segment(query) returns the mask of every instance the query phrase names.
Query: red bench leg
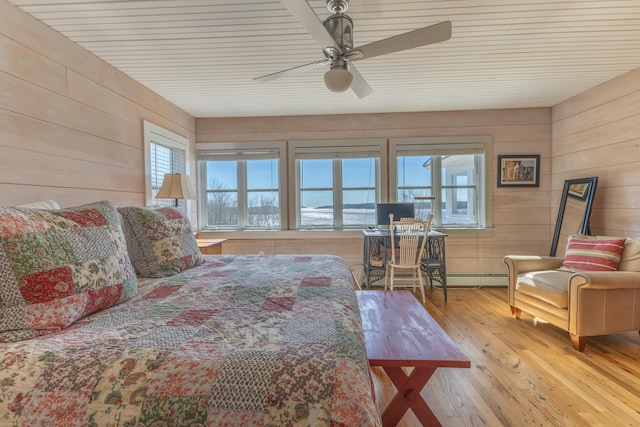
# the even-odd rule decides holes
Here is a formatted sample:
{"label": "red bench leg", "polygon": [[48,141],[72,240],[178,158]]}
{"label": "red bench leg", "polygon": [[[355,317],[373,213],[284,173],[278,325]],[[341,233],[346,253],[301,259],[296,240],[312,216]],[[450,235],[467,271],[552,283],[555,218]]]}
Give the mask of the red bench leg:
{"label": "red bench leg", "polygon": [[424,426],[442,426],[420,394],[421,391],[426,383],[433,374],[436,368],[414,368],[408,377],[401,367],[383,367],[383,368],[397,389],[397,393],[382,414],[382,421],[384,427],[396,426],[407,410],[411,408],[416,416]]}

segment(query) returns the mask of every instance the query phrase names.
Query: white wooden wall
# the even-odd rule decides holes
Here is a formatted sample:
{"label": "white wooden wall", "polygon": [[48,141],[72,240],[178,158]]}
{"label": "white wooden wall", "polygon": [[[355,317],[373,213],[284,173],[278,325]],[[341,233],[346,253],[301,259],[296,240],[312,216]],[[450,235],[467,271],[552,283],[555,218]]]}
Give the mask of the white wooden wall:
{"label": "white wooden wall", "polygon": [[[541,154],[541,186],[535,189],[494,188],[492,201],[494,230],[489,236],[451,236],[447,241],[449,273],[505,274],[506,270],[501,258],[507,254],[547,254],[563,180],[570,178],[598,175],[600,179],[592,222],[594,233],[616,235],[640,235],[640,172],[640,70],[636,70],[551,108],[479,111],[372,114],[363,115],[196,119],[8,3],[0,0],[0,140],[0,205],[12,205],[53,198],[64,206],[109,198],[119,205],[144,205],[142,119],[148,120],[188,138],[193,152],[196,142],[207,142],[474,135],[491,135],[494,141],[492,175],[495,184],[498,154]],[[258,245],[266,252],[330,252],[356,261],[362,256],[360,239],[284,240],[280,242],[231,241],[225,244],[225,252],[253,252]]]}
{"label": "white wooden wall", "polygon": [[640,67],[611,81],[590,90],[560,104],[553,108],[552,180],[552,206],[557,207],[565,179],[595,176],[599,178],[591,221],[592,234],[615,236],[640,236]]}
{"label": "white wooden wall", "polygon": [[[553,224],[551,220],[550,201],[551,108],[532,109],[378,114],[326,116],[197,119],[197,143],[268,140],[309,140],[351,138],[385,138],[431,136],[490,135],[493,140],[493,156],[491,170],[493,190],[493,216],[494,230],[488,235],[451,236],[446,239],[448,273],[477,274],[507,274],[503,259],[506,254],[548,254]],[[224,250],[231,253],[250,253],[272,247],[291,251],[315,253],[318,249],[345,257],[350,264],[362,260],[362,242],[361,238],[316,240],[308,238],[288,245],[274,240],[273,244],[246,239],[225,243]],[[541,182],[539,188],[497,188],[497,154],[541,154]]]}
{"label": "white wooden wall", "polygon": [[195,119],[138,83],[28,15],[3,0],[0,4],[0,151],[0,207],[53,198],[64,207],[102,199],[110,199],[118,205],[144,205],[144,172],[142,119],[148,120],[188,138],[193,151],[195,139]]}

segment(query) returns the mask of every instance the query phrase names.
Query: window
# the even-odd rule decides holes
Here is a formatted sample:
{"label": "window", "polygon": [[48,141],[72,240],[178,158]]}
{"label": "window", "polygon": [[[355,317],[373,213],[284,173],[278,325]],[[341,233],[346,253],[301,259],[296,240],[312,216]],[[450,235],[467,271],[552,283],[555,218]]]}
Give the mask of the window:
{"label": "window", "polygon": [[[154,199],[163,182],[164,175],[168,173],[179,173],[188,174],[187,167],[187,151],[188,141],[187,139],[147,121],[143,121],[146,176],[146,205],[174,206],[174,200],[168,199]],[[185,200],[179,200],[179,206],[185,208]]]}
{"label": "window", "polygon": [[[445,228],[450,227],[456,228],[461,227],[484,228],[489,226],[490,217],[486,211],[488,205],[486,201],[489,196],[490,187],[487,183],[487,163],[490,159],[490,139],[486,137],[468,137],[463,138],[416,138],[392,140],[391,150],[395,155],[395,183],[397,202],[414,202],[416,207],[416,215],[425,218],[431,213],[434,217],[433,226]],[[434,200],[416,200],[415,196],[435,196]]]}
{"label": "window", "polygon": [[201,184],[200,224],[203,229],[266,229],[281,228],[282,218],[280,182],[281,152],[280,148],[246,148],[241,151],[233,148],[224,149],[222,144],[217,144],[218,149],[198,151],[199,180]]}
{"label": "window", "polygon": [[383,140],[374,145],[370,141],[343,141],[338,144],[332,140],[332,146],[326,146],[327,142],[304,142],[292,143],[294,156],[290,161],[293,165],[296,192],[295,217],[296,221],[295,226],[302,229],[317,228],[359,228],[375,224],[375,203],[380,200],[380,156]]}
{"label": "window", "polygon": [[[486,164],[491,161],[491,138],[487,136],[471,137],[440,137],[351,140],[222,143],[198,143],[199,223],[201,230],[235,231],[244,230],[272,230],[361,229],[375,224],[375,205],[382,202],[414,202],[416,216],[424,218],[433,213],[433,226],[439,228],[491,228],[491,201],[490,169]],[[417,196],[434,196],[432,200]]]}

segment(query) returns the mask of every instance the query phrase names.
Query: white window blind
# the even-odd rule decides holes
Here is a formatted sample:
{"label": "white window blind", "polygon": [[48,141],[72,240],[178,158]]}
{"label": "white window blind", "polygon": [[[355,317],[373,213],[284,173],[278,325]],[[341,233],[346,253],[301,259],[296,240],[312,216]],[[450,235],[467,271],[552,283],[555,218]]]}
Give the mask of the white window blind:
{"label": "white window blind", "polygon": [[360,158],[380,158],[380,148],[376,146],[341,147],[329,147],[296,147],[295,152],[295,159],[337,159]]}
{"label": "white window blind", "polygon": [[398,145],[396,149],[396,156],[432,156],[477,154],[484,154],[485,148],[483,143],[475,143],[459,144],[453,143],[451,144],[442,145],[436,144],[430,144],[419,147],[412,145]]}
{"label": "white window blind", "polygon": [[[151,184],[152,198],[155,198],[163,182],[164,174],[175,173],[186,173],[186,167],[185,150],[166,146],[152,141],[150,144],[151,166]],[[173,206],[175,202],[169,199],[157,199],[158,205],[163,206]],[[179,201],[179,203],[184,203],[184,201]]]}
{"label": "white window blind", "polygon": [[[163,182],[165,174],[172,173],[177,173],[188,174],[187,139],[151,123],[143,120],[145,152],[145,166],[147,179],[146,186],[146,200],[147,205],[174,206],[175,201],[170,199],[157,199],[155,198]],[[179,206],[186,209],[186,201],[180,199]]]}
{"label": "white window blind", "polygon": [[280,149],[274,149],[272,150],[244,150],[232,151],[222,150],[198,151],[197,160],[203,161],[246,160],[255,160],[278,159],[280,156]]}

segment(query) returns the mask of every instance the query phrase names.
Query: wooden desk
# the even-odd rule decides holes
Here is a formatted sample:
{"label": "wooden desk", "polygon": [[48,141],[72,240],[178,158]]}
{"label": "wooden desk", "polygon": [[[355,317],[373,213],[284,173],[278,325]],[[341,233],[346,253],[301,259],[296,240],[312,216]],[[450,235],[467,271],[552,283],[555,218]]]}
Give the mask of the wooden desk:
{"label": "wooden desk", "polygon": [[222,244],[228,239],[196,239],[199,248],[202,254],[222,254]]}
{"label": "wooden desk", "polygon": [[[440,423],[420,394],[421,390],[438,367],[470,368],[470,361],[418,301],[409,290],[377,291],[356,291],[362,320],[367,354],[370,366],[381,366],[397,389],[397,393],[382,414],[383,426],[395,426],[410,407],[423,426],[440,426]],[[402,367],[414,367],[408,377]]]}

